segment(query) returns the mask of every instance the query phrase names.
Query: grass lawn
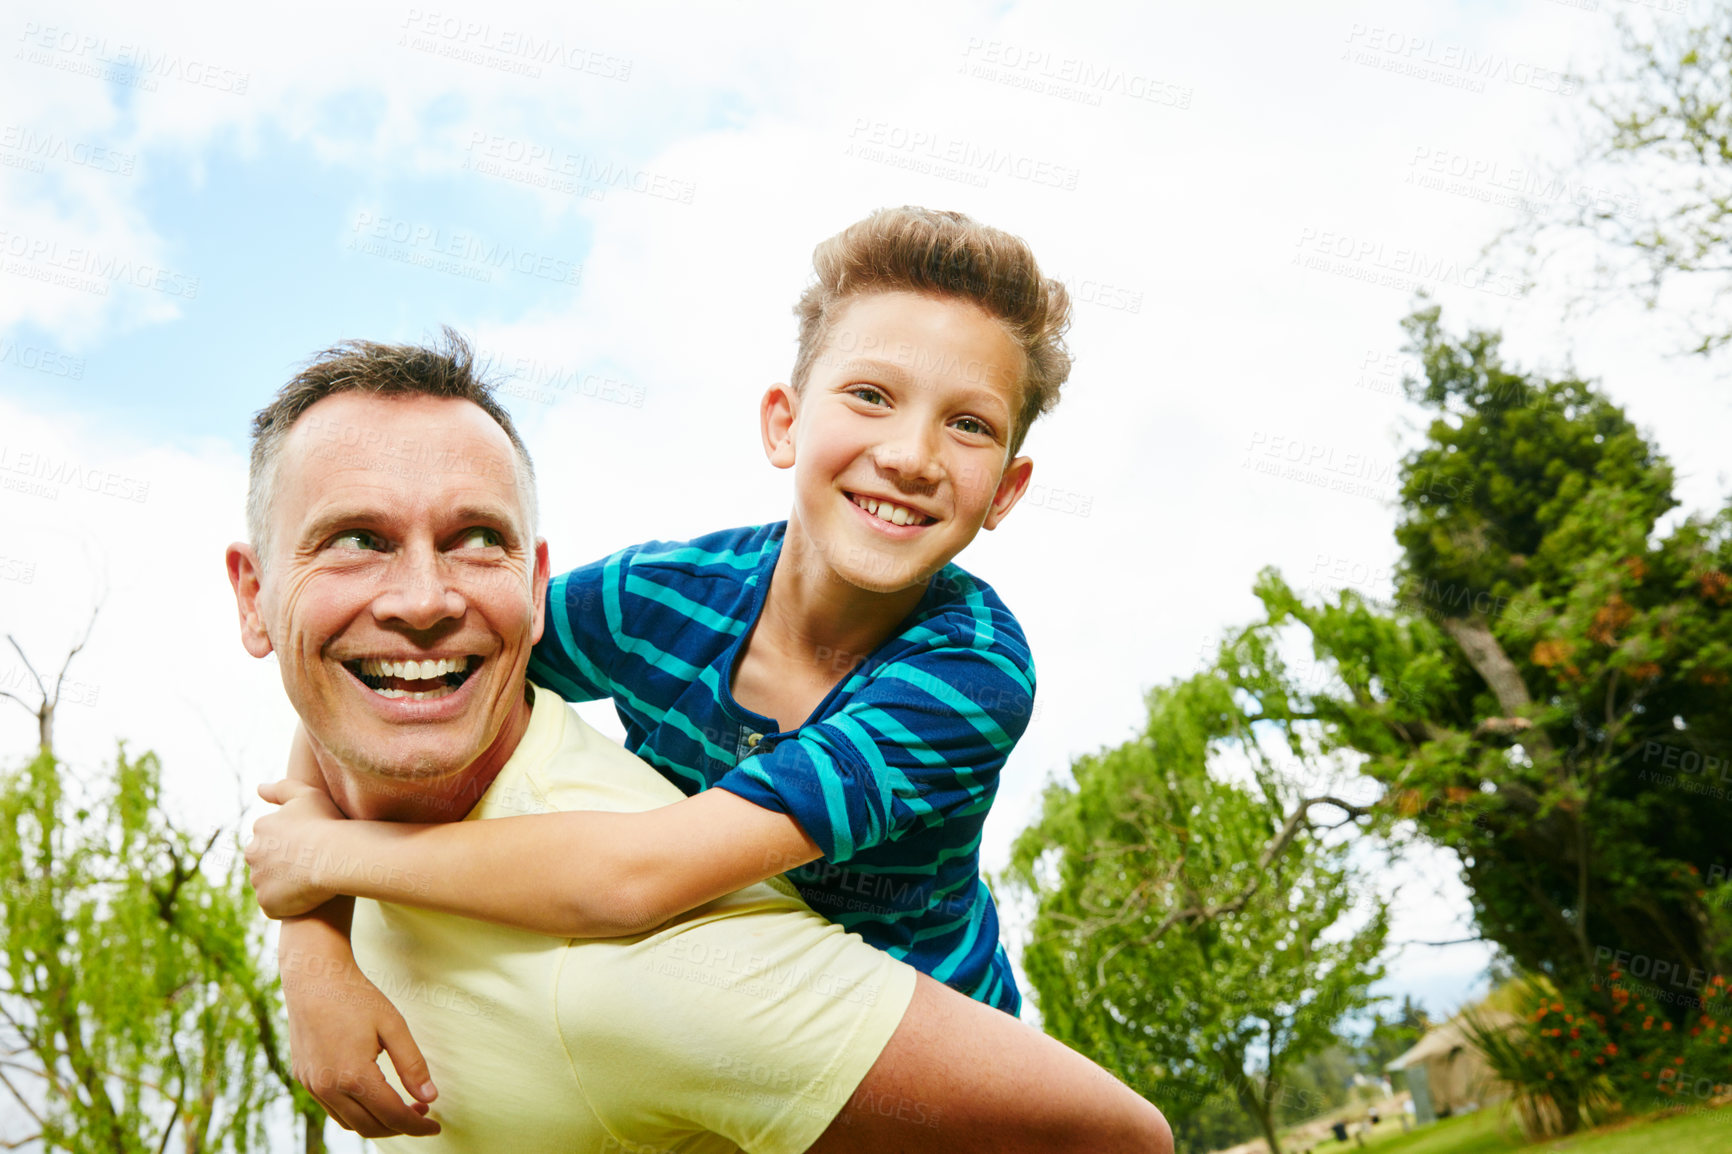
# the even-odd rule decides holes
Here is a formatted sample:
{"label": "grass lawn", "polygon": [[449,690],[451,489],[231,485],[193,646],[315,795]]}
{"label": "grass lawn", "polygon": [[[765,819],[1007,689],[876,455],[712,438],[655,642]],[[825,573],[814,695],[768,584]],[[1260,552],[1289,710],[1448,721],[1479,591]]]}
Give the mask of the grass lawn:
{"label": "grass lawn", "polygon": [[[1451,1119],[1403,1135],[1398,1120],[1380,1123],[1363,1149],[1381,1154],[1506,1154],[1515,1150],[1535,1154],[1566,1151],[1575,1154],[1722,1154],[1732,1150],[1732,1108],[1722,1108],[1650,1122],[1637,1121],[1594,1132],[1523,1146],[1515,1121],[1497,1106],[1470,1115]],[[1351,1140],[1344,1144],[1328,1138],[1311,1147],[1312,1154],[1344,1154],[1362,1149]],[[1303,1150],[1304,1146],[1284,1140],[1284,1149]]]}

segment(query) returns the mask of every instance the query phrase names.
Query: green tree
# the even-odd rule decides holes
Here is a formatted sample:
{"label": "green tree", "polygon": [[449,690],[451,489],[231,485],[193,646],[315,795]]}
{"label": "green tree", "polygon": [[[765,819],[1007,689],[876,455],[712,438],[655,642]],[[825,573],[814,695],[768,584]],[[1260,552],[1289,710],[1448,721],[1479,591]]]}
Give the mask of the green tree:
{"label": "green tree", "polygon": [[[1226,644],[1215,669],[1150,693],[1148,727],[1141,738],[1074,763],[1074,786],[1049,786],[1041,818],[1020,836],[1013,850],[1009,880],[1033,894],[1039,906],[1023,963],[1048,1031],[1112,1070],[1166,1109],[1180,1124],[1223,1090],[1231,1094],[1278,1153],[1277,1116],[1316,1112],[1308,1092],[1286,1081],[1295,1064],[1337,1042],[1336,1023],[1368,1002],[1388,926],[1383,902],[1366,897],[1358,926],[1352,925],[1362,891],[1346,845],[1325,840],[1325,830],[1362,814],[1359,808],[1333,795],[1297,796],[1272,746],[1306,757],[1304,722],[1287,715],[1296,690],[1264,636],[1250,632]],[[1231,759],[1251,764],[1253,785],[1232,785],[1215,771]],[[1253,650],[1248,667],[1228,655]]]}
{"label": "green tree", "polygon": [[1356,1047],[1359,1071],[1373,1077],[1384,1077],[1387,1064],[1413,1047],[1431,1026],[1428,1015],[1410,996],[1404,996],[1400,1009],[1395,1014],[1386,1016],[1380,1011],[1375,1011],[1365,1037]]}
{"label": "green tree", "polygon": [[53,723],[65,674],[79,644],[50,688],[37,676],[40,700],[32,705],[11,693],[38,721],[39,749],[28,763],[0,774],[0,884],[6,896],[0,922],[0,1031],[6,1035],[0,1082],[37,1127],[35,1134],[6,1137],[7,1146],[39,1141],[43,1149],[108,1154],[159,1152],[174,1138],[185,1151],[247,1151],[264,1145],[263,1108],[273,1099],[292,1092],[309,1152],[323,1151],[323,1112],[290,1078],[277,984],[265,966],[262,929],[236,851],[220,869],[211,861],[221,832],[199,840],[176,826],[163,811],[157,757],[118,751],[112,773],[84,784],[53,753]]}
{"label": "green tree", "polygon": [[[1501,364],[1496,334],[1477,332],[1452,340],[1432,307],[1405,322],[1424,375],[1408,382],[1409,396],[1434,414],[1423,444],[1404,459],[1396,541],[1402,546],[1398,604],[1387,609],[1345,590],[1331,603],[1306,605],[1272,572],[1258,583],[1270,626],[1303,625],[1317,659],[1338,676],[1304,703],[1324,726],[1323,744],[1363,756],[1363,771],[1386,786],[1381,809],[1406,818],[1461,857],[1481,930],[1519,965],[1572,988],[1591,981],[1610,953],[1625,951],[1698,972],[1712,971],[1725,944],[1704,898],[1701,871],[1722,862],[1732,731],[1732,508],[1660,529],[1660,518],[1674,507],[1671,467],[1615,406],[1585,381],[1524,376]],[[1701,770],[1718,765],[1724,779],[1706,780]]]}

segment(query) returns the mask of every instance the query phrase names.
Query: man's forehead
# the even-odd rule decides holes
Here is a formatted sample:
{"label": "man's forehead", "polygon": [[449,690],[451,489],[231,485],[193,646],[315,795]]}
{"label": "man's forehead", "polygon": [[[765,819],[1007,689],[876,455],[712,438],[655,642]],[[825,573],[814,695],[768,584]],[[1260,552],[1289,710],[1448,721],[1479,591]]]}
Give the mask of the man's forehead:
{"label": "man's forehead", "polygon": [[399,447],[406,441],[474,441],[478,451],[486,446],[508,456],[514,450],[503,428],[478,405],[466,399],[437,397],[420,394],[377,394],[353,391],[322,398],[302,413],[290,430],[289,439],[317,445],[334,443],[357,447]]}
{"label": "man's forehead", "polygon": [[521,504],[522,488],[529,480],[518,475],[518,458],[507,434],[484,410],[468,400],[422,396],[388,396],[348,393],[322,399],[298,418],[283,446],[284,491],[301,490],[302,508],[329,504],[338,489],[410,492],[428,498],[462,494],[484,502],[489,493],[514,506]]}

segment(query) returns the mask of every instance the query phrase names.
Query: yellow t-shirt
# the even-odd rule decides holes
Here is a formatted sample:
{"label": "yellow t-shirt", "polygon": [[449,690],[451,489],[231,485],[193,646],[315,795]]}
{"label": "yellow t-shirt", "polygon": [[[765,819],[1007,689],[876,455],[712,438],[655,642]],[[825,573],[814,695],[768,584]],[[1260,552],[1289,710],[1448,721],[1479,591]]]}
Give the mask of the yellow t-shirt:
{"label": "yellow t-shirt", "polygon": [[[352,930],[353,951],[363,970],[404,1015],[441,1091],[431,1114],[444,1128],[438,1137],[385,1139],[384,1148],[433,1154],[461,1151],[561,1152],[793,1152],[806,1150],[832,1122],[889,1040],[913,996],[914,970],[813,912],[780,877],[735,892],[638,937],[600,940],[558,939],[452,915],[358,900]],[[564,810],[640,811],[682,800],[683,794],[649,765],[594,730],[555,694],[537,686],[530,721],[520,745],[467,819]],[[398,1085],[387,1058],[380,1055],[387,1078]]]}

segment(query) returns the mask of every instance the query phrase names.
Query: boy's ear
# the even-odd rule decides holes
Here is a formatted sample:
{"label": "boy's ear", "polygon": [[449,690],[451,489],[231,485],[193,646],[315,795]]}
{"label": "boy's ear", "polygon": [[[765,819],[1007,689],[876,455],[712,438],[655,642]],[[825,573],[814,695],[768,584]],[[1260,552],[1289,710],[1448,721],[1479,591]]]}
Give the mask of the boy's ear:
{"label": "boy's ear", "polygon": [[983,525],[986,530],[995,529],[1027,491],[1031,479],[1033,466],[1031,458],[1025,456],[1013,459],[1006,467]]}
{"label": "boy's ear", "polygon": [[259,605],[262,572],[256,553],[250,544],[235,542],[225,550],[226,570],[236,598],[243,647],[253,656],[260,658],[267,656],[273,650]]}
{"label": "boy's ear", "polygon": [[790,386],[784,383],[772,384],[765,393],[760,406],[761,435],[767,459],[778,468],[790,468],[795,462],[794,433],[799,399]]}

